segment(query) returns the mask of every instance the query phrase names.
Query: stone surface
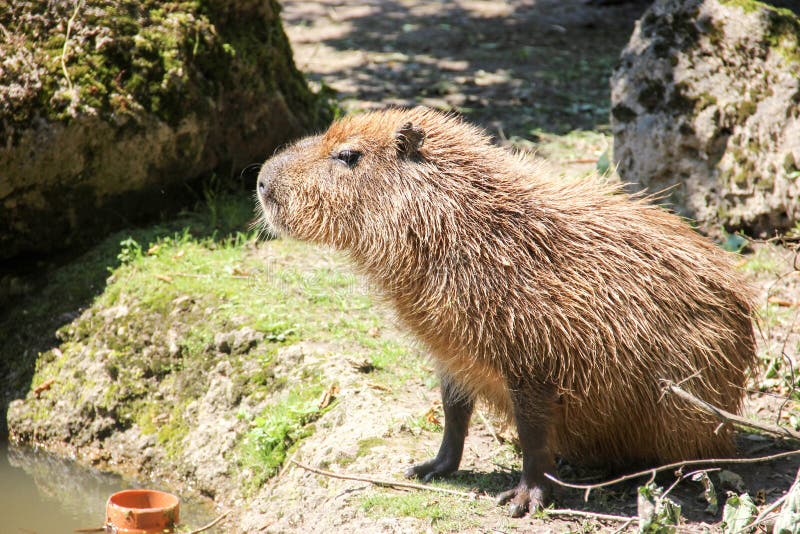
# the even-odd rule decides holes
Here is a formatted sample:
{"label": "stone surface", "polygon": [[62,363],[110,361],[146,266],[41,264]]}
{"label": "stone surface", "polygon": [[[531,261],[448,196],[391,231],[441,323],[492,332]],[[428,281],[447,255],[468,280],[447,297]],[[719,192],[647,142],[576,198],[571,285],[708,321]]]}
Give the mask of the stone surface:
{"label": "stone surface", "polygon": [[800,221],[800,47],[800,22],[792,12],[748,0],[657,0],[638,22],[612,79],[612,124],[614,135],[614,158],[623,181],[653,193],[668,190],[666,198],[680,214],[696,219],[706,232],[717,233],[720,229],[743,230],[759,236],[789,229]]}
{"label": "stone surface", "polygon": [[96,0],[85,2],[32,0],[0,9],[4,38],[0,46],[0,260],[24,253],[46,253],[174,208],[193,205],[196,201],[185,185],[214,172],[221,178],[235,177],[244,166],[261,161],[279,145],[325,122],[328,108],[309,89],[294,64],[275,0],[135,2],[131,0]]}

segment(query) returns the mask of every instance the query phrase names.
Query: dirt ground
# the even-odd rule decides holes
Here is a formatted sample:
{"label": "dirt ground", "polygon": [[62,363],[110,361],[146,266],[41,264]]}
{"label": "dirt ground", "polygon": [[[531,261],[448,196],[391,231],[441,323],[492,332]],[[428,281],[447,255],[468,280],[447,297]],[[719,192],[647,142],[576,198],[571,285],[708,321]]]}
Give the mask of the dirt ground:
{"label": "dirt ground", "polygon": [[[561,165],[565,173],[590,171],[608,152],[608,75],[645,5],[634,2],[600,7],[584,1],[535,0],[506,2],[467,0],[454,2],[325,0],[318,2],[283,1],[283,19],[294,48],[296,64],[318,86],[326,85],[336,90],[343,111],[354,112],[394,105],[424,105],[455,111],[486,128],[500,144],[537,152]],[[336,480],[291,467],[270,483],[246,521],[252,529],[273,531],[400,532],[441,531],[507,532],[514,531],[556,532],[635,531],[635,524],[559,517],[508,519],[500,507],[424,492],[413,504],[409,493],[380,489],[363,482]],[[304,462],[343,473],[397,479],[404,468],[436,453],[440,431],[408,423],[438,412],[438,389],[423,381],[411,380],[392,390],[371,385],[368,376],[340,368],[348,378],[342,379],[341,404],[321,419],[315,434],[304,442],[297,454]],[[789,248],[755,244],[743,258],[741,267],[757,286],[762,310],[759,334],[765,369],[772,362],[775,372],[754,376],[744,412],[747,417],[796,425],[797,403],[780,399],[791,392],[798,347],[797,311],[800,300],[800,278],[792,265],[795,256]],[[482,410],[473,421],[460,473],[446,487],[491,494],[514,484],[520,460],[507,440],[512,436]],[[798,457],[765,463],[725,466],[742,477],[745,488],[758,504],[774,502],[790,487],[800,464]],[[558,489],[555,507],[629,516],[636,516],[636,487],[647,480],[593,492],[586,503],[580,490]],[[720,489],[720,512],[708,513],[700,484],[684,480],[670,494],[683,505],[681,532],[719,531],[725,487]],[[786,446],[760,436],[742,434],[739,445],[743,456],[764,455],[786,450]],[[575,481],[599,481],[608,475],[560,467],[559,477]],[[440,508],[463,508],[463,514],[427,514]],[[668,474],[660,483],[666,487],[675,479]],[[306,357],[325,349],[308,347]],[[389,330],[381,335],[402,336]]]}

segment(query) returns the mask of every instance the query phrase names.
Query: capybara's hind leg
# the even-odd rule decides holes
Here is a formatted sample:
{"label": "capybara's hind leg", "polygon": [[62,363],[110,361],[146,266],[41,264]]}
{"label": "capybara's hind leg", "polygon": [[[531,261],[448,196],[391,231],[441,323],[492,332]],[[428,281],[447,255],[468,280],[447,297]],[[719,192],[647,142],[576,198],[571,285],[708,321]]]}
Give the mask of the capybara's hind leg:
{"label": "capybara's hind leg", "polygon": [[474,404],[474,400],[456,388],[449,377],[441,376],[441,390],[445,421],[443,438],[437,456],[430,460],[410,467],[405,473],[406,477],[417,477],[426,482],[434,478],[452,473],[458,469],[462,456],[465,439]]}
{"label": "capybara's hind leg", "polygon": [[552,428],[552,409],[554,396],[552,388],[528,382],[524,379],[508,381],[512,386],[510,391],[523,459],[522,475],[519,484],[514,488],[498,495],[498,504],[509,503],[509,512],[512,517],[522,517],[528,510],[535,511],[544,507],[550,499],[551,485],[543,474],[551,472],[554,465],[553,456],[548,446],[548,442]]}

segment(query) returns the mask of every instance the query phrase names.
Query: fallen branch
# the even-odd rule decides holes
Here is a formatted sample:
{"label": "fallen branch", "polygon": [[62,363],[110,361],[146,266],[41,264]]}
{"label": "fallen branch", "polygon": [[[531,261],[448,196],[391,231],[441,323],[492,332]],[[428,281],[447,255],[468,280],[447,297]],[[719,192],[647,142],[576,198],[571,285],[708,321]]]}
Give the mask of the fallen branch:
{"label": "fallen branch", "polygon": [[391,487],[413,489],[431,491],[459,496],[471,499],[483,498],[476,493],[471,493],[443,488],[427,485],[361,476],[349,475],[341,474],[311,467],[292,459],[290,462],[305,470],[324,476],[345,480],[349,480],[369,483],[383,487]]}
{"label": "fallen branch", "polygon": [[632,523],[638,519],[638,517],[631,517],[629,520],[622,525],[615,531],[611,534],[620,534],[628,528]]}
{"label": "fallen branch", "polygon": [[[249,275],[225,274],[202,274],[194,273],[174,272],[170,272],[165,276],[170,276],[190,278],[205,279],[212,279],[224,277],[228,278],[237,279],[250,279],[253,277]],[[157,278],[160,275],[156,275]]]}
{"label": "fallen branch", "polygon": [[562,481],[549,473],[545,473],[546,477],[555,483],[561,486],[574,489],[591,490],[618,484],[622,482],[645,476],[649,476],[654,477],[656,473],[663,471],[670,470],[697,465],[743,464],[764,462],[797,455],[800,455],[800,450],[793,450],[760,457],[750,458],[717,458],[697,460],[689,460],[676,462],[629,474],[607,481],[594,484],[575,484]]}
{"label": "fallen branch", "polygon": [[191,531],[187,534],[198,534],[204,531],[208,530],[212,528],[218,524],[227,517],[230,513],[230,511],[226,511],[226,512],[219,516],[211,522],[200,528]]}
{"label": "fallen branch", "polygon": [[544,509],[543,512],[547,515],[569,516],[590,518],[609,521],[616,521],[628,523],[637,519],[636,517],[612,515],[579,510],[563,509]]}
{"label": "fallen branch", "polygon": [[[463,497],[472,500],[478,499],[496,501],[493,497],[472,492],[466,492],[427,485],[396,481],[363,476],[347,475],[311,467],[294,460],[289,460],[295,465],[305,470],[327,477],[345,480],[364,482],[383,487],[412,489],[437,492]],[[635,520],[636,518],[569,509],[542,509],[546,515],[567,516],[589,518],[600,520],[628,522]]]}
{"label": "fallen branch", "polygon": [[488,420],[485,416],[482,410],[476,410],[482,422],[485,427],[489,432],[494,440],[498,443],[502,444],[503,442],[498,435],[495,430],[492,424]]}
{"label": "fallen branch", "polygon": [[800,433],[781,426],[749,420],[745,418],[722,409],[698,398],[682,389],[670,381],[666,381],[665,390],[694,405],[706,412],[715,416],[723,422],[733,424],[740,427],[751,429],[756,429],[775,436],[789,439],[800,442]]}

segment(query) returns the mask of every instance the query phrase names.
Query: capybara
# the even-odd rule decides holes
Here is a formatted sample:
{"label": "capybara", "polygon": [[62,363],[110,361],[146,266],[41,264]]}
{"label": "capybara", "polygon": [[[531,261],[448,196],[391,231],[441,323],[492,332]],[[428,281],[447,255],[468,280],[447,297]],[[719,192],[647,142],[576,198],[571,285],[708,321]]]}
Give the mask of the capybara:
{"label": "capybara", "polygon": [[396,311],[400,320],[431,352],[440,377],[445,420],[443,441],[436,458],[411,467],[406,474],[427,480],[457,470],[475,400],[481,397],[516,424],[523,460],[521,482],[501,497],[515,517],[543,505],[550,496],[546,473],[553,471],[555,454],[575,463],[623,467],[733,454],[731,430],[675,396],[662,394],[664,380],[672,380],[699,398],[732,412],[739,412],[747,374],[755,359],[751,293],[725,253],[674,214],[597,176],[568,180],[541,160],[511,153],[492,144],[482,131],[453,116],[422,108],[356,114],[335,122],[324,134],[303,139],[270,158],[259,171],[258,194],[265,223],[279,233],[344,250]]}

